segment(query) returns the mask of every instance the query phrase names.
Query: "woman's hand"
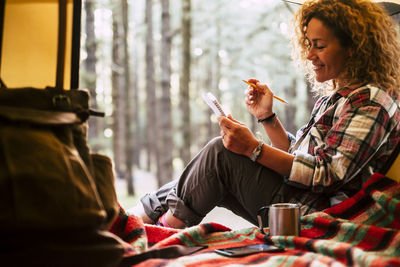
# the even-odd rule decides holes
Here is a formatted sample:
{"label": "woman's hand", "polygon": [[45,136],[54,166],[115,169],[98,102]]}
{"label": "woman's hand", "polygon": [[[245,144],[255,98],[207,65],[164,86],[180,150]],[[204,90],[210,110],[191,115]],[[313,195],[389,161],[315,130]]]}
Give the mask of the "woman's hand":
{"label": "woman's hand", "polygon": [[230,113],[227,118],[222,116],[218,117],[219,125],[221,129],[220,135],[221,134],[224,146],[229,150],[235,153],[247,156],[249,157],[252,153],[255,148],[258,144],[258,140],[253,134],[247,126],[233,119]]}
{"label": "woman's hand", "polygon": [[258,80],[254,79],[250,79],[247,81],[253,84],[258,88],[250,86],[246,92],[246,97],[245,99],[246,105],[250,113],[258,119],[263,119],[268,117],[273,114],[273,93],[266,84],[260,84]]}

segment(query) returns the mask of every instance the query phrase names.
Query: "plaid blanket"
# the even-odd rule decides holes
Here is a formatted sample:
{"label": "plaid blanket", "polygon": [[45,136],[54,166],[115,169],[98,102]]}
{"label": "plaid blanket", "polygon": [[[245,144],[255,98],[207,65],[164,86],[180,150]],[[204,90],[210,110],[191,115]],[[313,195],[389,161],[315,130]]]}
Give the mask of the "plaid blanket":
{"label": "plaid blanket", "polygon": [[[111,231],[122,238],[126,243],[126,256],[142,253],[150,248],[160,248],[173,245],[196,246],[206,246],[206,248],[193,254],[171,259],[151,258],[135,266],[223,266],[232,264],[239,265],[280,266],[400,266],[400,184],[379,174],[374,174],[357,194],[337,205],[322,212],[315,212],[301,218],[301,233],[299,237],[289,236],[279,236],[269,237],[267,227],[264,234],[256,227],[233,231],[222,225],[214,223],[202,224],[182,230],[178,230],[143,224],[139,218],[126,215],[122,208],[120,215],[112,227]],[[264,252],[237,258],[231,258],[222,256],[212,251],[219,248],[225,248],[262,243],[272,243],[277,246],[286,249],[282,252]]]}

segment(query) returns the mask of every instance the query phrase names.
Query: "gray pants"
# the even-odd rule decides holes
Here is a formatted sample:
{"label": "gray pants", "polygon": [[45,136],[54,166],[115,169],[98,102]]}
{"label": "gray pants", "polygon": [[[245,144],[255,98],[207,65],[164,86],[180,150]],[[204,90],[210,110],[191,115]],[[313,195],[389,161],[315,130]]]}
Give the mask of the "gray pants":
{"label": "gray pants", "polygon": [[253,162],[247,157],[233,153],[225,148],[222,143],[222,139],[218,137],[210,141],[193,159],[184,170],[179,179],[166,184],[156,191],[146,195],[141,199],[145,212],[153,221],[157,221],[159,217],[169,209],[178,218],[188,226],[199,224],[204,217],[216,206],[227,208],[237,215],[256,225],[257,221],[257,212],[260,207],[280,202],[286,202],[293,196],[290,192],[296,193],[299,189],[291,187],[283,183],[283,176],[257,163]]}

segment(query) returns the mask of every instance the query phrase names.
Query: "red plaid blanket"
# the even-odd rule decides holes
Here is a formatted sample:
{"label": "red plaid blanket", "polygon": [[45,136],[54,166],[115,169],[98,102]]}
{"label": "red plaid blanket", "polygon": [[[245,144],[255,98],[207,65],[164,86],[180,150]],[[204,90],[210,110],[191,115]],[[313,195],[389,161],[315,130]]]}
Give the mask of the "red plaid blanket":
{"label": "red plaid blanket", "polygon": [[[316,212],[301,218],[301,233],[299,237],[289,236],[280,236],[270,237],[261,233],[257,227],[248,228],[237,231],[232,231],[228,228],[215,223],[203,224],[183,230],[177,230],[147,225],[143,225],[139,219],[133,216],[127,216],[122,209],[119,217],[114,224],[111,231],[127,242],[126,255],[133,255],[146,251],[150,247],[156,247],[160,248],[172,245],[197,246],[207,246],[207,248],[193,254],[172,259],[153,258],[140,263],[136,266],[223,266],[231,264],[269,266],[400,266],[400,184],[379,174],[375,174],[356,195],[333,207],[322,212]],[[264,252],[237,258],[225,257],[215,253],[213,249],[241,246],[251,244],[260,244],[265,242],[272,243],[285,249],[284,252]],[[267,228],[264,233],[269,233]]]}

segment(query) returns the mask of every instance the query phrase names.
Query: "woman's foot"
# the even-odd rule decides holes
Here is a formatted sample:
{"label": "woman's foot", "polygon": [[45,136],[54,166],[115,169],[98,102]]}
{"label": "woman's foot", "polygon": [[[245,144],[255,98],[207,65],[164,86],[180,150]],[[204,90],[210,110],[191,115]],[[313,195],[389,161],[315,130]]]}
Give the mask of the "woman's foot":
{"label": "woman's foot", "polygon": [[186,227],[186,225],[179,219],[174,216],[170,210],[167,211],[167,212],[162,215],[159,219],[156,224],[162,226],[171,228],[182,229]]}
{"label": "woman's foot", "polygon": [[[163,226],[172,228],[181,229],[185,228],[186,226],[182,221],[174,216],[170,210],[169,210],[161,216],[158,221],[157,224]],[[140,202],[139,204],[125,211],[129,215],[133,215],[139,217],[143,220],[144,223],[151,224],[155,224],[156,222],[153,221],[145,212],[142,204]]]}

